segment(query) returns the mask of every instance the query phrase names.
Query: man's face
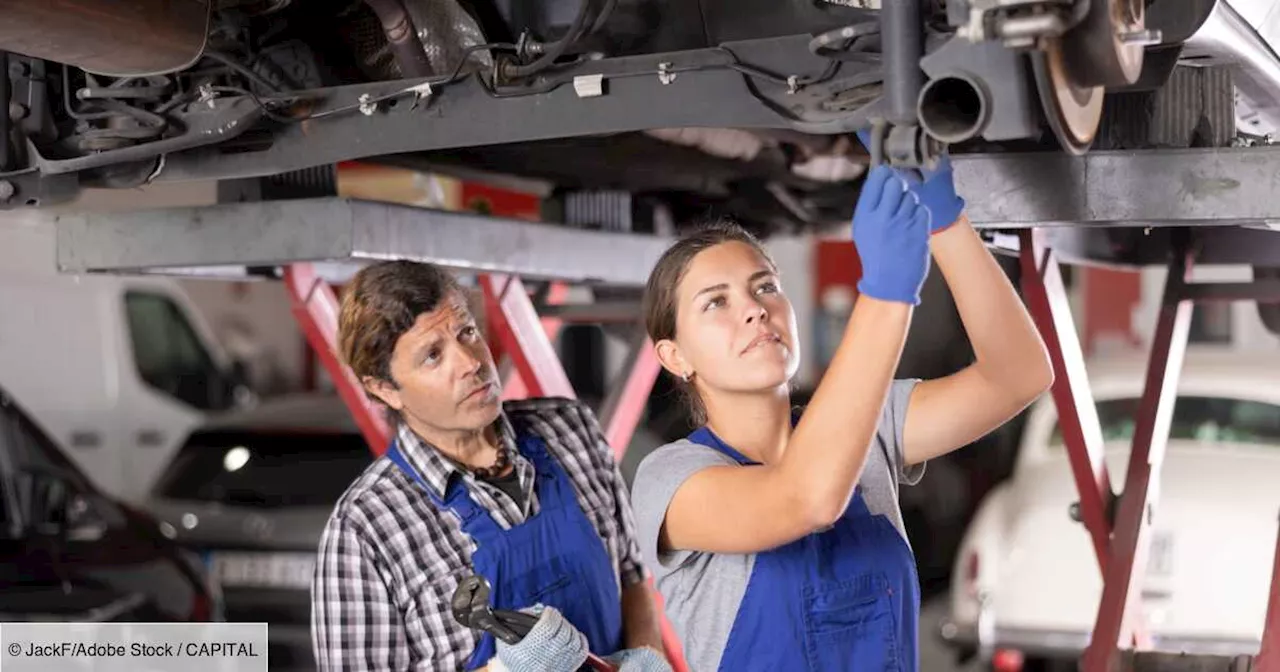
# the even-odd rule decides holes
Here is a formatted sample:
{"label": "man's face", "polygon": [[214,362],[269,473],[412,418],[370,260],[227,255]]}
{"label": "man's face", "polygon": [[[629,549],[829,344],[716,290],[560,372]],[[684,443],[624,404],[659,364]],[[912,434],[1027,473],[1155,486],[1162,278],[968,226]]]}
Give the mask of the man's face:
{"label": "man's face", "polygon": [[492,356],[463,297],[455,292],[432,311],[419,315],[410,329],[400,336],[395,345],[389,371],[396,385],[374,380],[370,389],[392,408],[400,412],[411,428],[425,434],[468,432],[481,430],[493,423],[498,416],[501,387]]}

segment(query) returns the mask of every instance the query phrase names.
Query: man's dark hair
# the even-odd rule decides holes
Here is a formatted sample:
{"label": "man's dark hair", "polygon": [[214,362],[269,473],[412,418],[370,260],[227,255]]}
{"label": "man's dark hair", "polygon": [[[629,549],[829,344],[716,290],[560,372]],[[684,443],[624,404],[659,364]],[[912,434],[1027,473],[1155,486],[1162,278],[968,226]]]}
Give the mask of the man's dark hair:
{"label": "man's dark hair", "polygon": [[344,290],[338,324],[339,354],[360,381],[369,376],[396,385],[391,376],[390,365],[396,342],[414,323],[418,316],[436,309],[454,293],[462,294],[461,286],[449,271],[428,263],[397,260],[376,263],[360,270]]}

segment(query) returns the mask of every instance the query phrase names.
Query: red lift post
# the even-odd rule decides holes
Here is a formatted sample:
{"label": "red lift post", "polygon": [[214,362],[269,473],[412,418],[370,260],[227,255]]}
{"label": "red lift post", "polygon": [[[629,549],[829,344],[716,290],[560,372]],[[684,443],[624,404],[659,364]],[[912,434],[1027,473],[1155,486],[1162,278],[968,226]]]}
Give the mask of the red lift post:
{"label": "red lift post", "polygon": [[[1110,672],[1116,669],[1122,649],[1149,650],[1153,643],[1141,619],[1140,596],[1150,543],[1150,526],[1155,514],[1155,482],[1162,466],[1188,339],[1192,305],[1195,301],[1248,299],[1280,302],[1280,288],[1273,283],[1190,284],[1188,279],[1194,256],[1192,247],[1184,240],[1175,245],[1150,354],[1122,495],[1115,500],[1102,454],[1102,439],[1096,408],[1089,390],[1079,338],[1073,322],[1057,260],[1045,243],[1042,230],[1026,229],[1019,232],[1023,295],[1050,352],[1056,377],[1052,392],[1080,499],[1078,515],[1090,534],[1104,579],[1103,590],[1091,642],[1082,659],[1082,672]],[[1262,645],[1255,669],[1261,672],[1280,672],[1280,546],[1278,542]]]}
{"label": "red lift post", "polygon": [[1272,580],[1262,644],[1256,661],[1255,672],[1280,672],[1280,536],[1278,536],[1274,562]]}
{"label": "red lift post", "polygon": [[1084,672],[1109,670],[1117,645],[1135,644],[1138,649],[1149,649],[1152,643],[1148,637],[1134,638],[1134,626],[1139,617],[1141,586],[1150,545],[1150,526],[1154,513],[1156,487],[1152,488],[1153,481],[1159,478],[1170,429],[1174,405],[1188,339],[1192,303],[1182,291],[1192,264],[1185,247],[1178,251],[1169,266],[1164,295],[1150,354],[1143,395],[1139,406],[1124,487],[1124,494],[1120,501],[1111,548],[1111,561],[1104,575],[1104,585],[1099,612],[1090,646],[1084,657]]}
{"label": "red lift post", "polygon": [[1100,423],[1087,376],[1084,357],[1058,260],[1053,251],[1045,245],[1043,233],[1028,228],[1020,233],[1020,265],[1024,300],[1038,327],[1052,361],[1056,379],[1051,391],[1059,417],[1059,423],[1068,452],[1069,461],[1080,495],[1077,518],[1083,522],[1091,537],[1102,573],[1106,573],[1112,527],[1109,513],[1114,495],[1109,474],[1103,458],[1103,440]]}
{"label": "red lift post", "polygon": [[295,263],[284,267],[284,278],[291,304],[292,313],[312,349],[330,375],[338,393],[350,411],[371,450],[377,455],[382,455],[389,445],[391,438],[390,430],[380,410],[375,406],[349,368],[338,358],[337,328],[340,305],[333,288],[317,274],[313,265],[308,263]]}
{"label": "red lift post", "polygon": [[[512,370],[507,374],[503,384],[502,400],[530,397],[528,388],[518,370]],[[561,282],[553,282],[549,284],[545,301],[547,305],[558,305],[568,297],[568,285]],[[543,329],[549,340],[555,340],[564,321],[558,318],[545,316],[540,318]],[[499,360],[506,351],[500,336],[489,330],[489,339],[491,350],[495,360]],[[490,302],[485,301],[486,322],[492,324],[500,324],[503,319],[501,312],[496,305],[490,306]]]}

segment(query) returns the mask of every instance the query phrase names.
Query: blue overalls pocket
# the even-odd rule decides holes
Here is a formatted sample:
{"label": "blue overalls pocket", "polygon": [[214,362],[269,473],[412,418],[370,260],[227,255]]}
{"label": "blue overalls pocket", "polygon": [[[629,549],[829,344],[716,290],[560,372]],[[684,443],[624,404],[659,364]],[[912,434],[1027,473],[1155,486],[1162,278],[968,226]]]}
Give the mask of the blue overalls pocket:
{"label": "blue overalls pocket", "polygon": [[814,671],[898,671],[896,631],[896,622],[888,580],[879,573],[868,573],[846,581],[822,583],[805,587],[805,627],[806,649],[810,666]]}

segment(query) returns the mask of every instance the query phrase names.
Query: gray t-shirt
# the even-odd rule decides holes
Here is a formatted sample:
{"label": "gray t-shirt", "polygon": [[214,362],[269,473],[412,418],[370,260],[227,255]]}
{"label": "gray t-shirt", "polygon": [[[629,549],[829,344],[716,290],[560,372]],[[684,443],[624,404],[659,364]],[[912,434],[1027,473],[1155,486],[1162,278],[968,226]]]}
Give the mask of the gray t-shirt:
{"label": "gray t-shirt", "polygon": [[[753,569],[755,554],[718,554],[683,551],[663,554],[658,551],[659,531],[672,497],[681,484],[694,473],[708,467],[736,464],[735,460],[714,449],[683,439],[659,448],[645,458],[638,467],[631,492],[642,553],[655,578],[656,586],[665,601],[665,612],[682,643],[691,672],[716,672]],[[860,482],[869,512],[886,516],[906,539],[897,497],[900,483],[915,485],[923,475],[924,464],[903,467],[902,435],[908,401],[917,379],[902,379],[893,382]]]}

